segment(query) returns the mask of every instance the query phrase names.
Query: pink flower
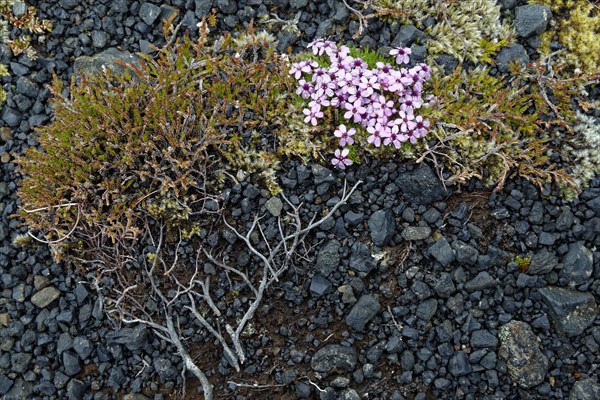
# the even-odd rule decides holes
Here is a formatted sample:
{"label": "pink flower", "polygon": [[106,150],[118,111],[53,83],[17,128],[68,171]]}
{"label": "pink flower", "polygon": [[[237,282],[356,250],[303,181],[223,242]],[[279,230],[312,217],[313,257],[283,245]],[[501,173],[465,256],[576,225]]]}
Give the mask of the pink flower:
{"label": "pink flower", "polygon": [[334,155],[335,153],[335,156],[331,161],[333,165],[343,170],[348,166],[352,165],[354,163],[348,158],[349,150],[350,149],[345,148],[340,151],[340,149],[336,149]]}
{"label": "pink flower", "polygon": [[347,110],[343,117],[348,120],[352,118],[355,123],[361,123],[362,119],[361,115],[366,112],[366,108],[362,106],[362,99],[358,99],[353,103],[349,102],[349,101],[345,103],[345,107]]}
{"label": "pink flower", "polygon": [[303,112],[306,116],[304,119],[305,124],[310,122],[313,126],[317,126],[317,119],[323,117],[323,113],[320,109],[321,105],[313,101],[313,102],[309,103],[310,109],[304,109]]}
{"label": "pink flower", "polygon": [[308,48],[312,48],[313,54],[319,56],[326,52],[329,56],[330,51],[331,52],[337,49],[337,48],[334,42],[322,39],[317,39],[307,45]]}
{"label": "pink flower", "polygon": [[410,61],[410,55],[413,51],[409,48],[404,48],[398,47],[396,48],[391,50],[389,54],[391,55],[395,55],[396,57],[396,63],[399,64],[408,64]]}
{"label": "pink flower", "polygon": [[407,109],[406,111],[400,110],[398,114],[400,118],[400,128],[401,132],[406,132],[409,130],[414,129],[414,115],[411,109]]}
{"label": "pink flower", "polygon": [[357,131],[353,128],[347,129],[345,125],[341,124],[338,129],[334,132],[334,136],[340,138],[340,146],[352,145],[354,143],[354,139],[352,137],[356,132]]}
{"label": "pink flower", "polygon": [[297,63],[293,63],[289,73],[294,76],[296,80],[300,79],[302,73],[308,73],[308,74],[312,73],[313,69],[319,66],[318,65],[315,61],[308,60],[306,61],[301,61]]}
{"label": "pink flower", "polygon": [[367,126],[367,130],[370,135],[367,139],[367,143],[372,143],[375,147],[379,147],[381,146],[381,142],[382,134],[385,134],[384,129],[379,123],[374,124],[376,125],[372,125],[368,127]]}
{"label": "pink flower", "polygon": [[380,86],[378,81],[377,76],[371,75],[373,76],[363,76],[360,80],[359,87],[363,90],[360,96],[367,97],[373,95],[374,91],[380,89]]}
{"label": "pink flower", "polygon": [[384,145],[388,145],[392,144],[398,150],[401,146],[401,138],[396,127],[396,131],[390,130],[389,130],[384,138]]}
{"label": "pink flower", "polygon": [[318,98],[326,97],[330,97],[334,96],[335,83],[330,81],[324,80],[320,80],[322,81],[317,81],[316,85],[316,89],[315,96]]}
{"label": "pink flower", "polygon": [[423,120],[422,116],[417,116],[415,119],[415,125],[414,127],[415,131],[419,137],[427,135],[427,131],[430,126],[430,122],[427,120]]}
{"label": "pink flower", "polygon": [[413,112],[415,105],[412,98],[411,97],[407,97],[400,100],[401,101],[400,110],[402,111],[409,112],[407,111]]}
{"label": "pink flower", "polygon": [[299,80],[299,84],[298,88],[296,92],[299,95],[304,99],[308,99],[314,91],[314,88],[311,83],[307,82],[303,79]]}
{"label": "pink flower", "polygon": [[362,100],[363,94],[362,88],[358,86],[353,85],[348,87],[344,91],[349,95],[348,100],[351,104],[359,100]]}
{"label": "pink flower", "polygon": [[405,134],[408,138],[412,144],[416,143],[418,137],[419,137],[417,133],[412,129],[410,129],[406,131]]}

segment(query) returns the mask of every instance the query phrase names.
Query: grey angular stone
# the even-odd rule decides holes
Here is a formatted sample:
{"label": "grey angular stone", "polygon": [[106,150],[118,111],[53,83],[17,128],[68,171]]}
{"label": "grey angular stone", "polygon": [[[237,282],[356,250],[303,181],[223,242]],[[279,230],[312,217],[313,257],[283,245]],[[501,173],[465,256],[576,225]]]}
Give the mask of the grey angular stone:
{"label": "grey angular stone", "polygon": [[2,113],[2,117],[1,119],[10,127],[14,127],[12,128],[19,126],[23,117],[21,113],[17,110],[7,106],[5,106],[3,111]]}
{"label": "grey angular stone", "polygon": [[185,12],[181,21],[182,27],[187,29],[189,30],[193,30],[191,29],[197,30],[198,19],[195,14],[193,10],[189,10]]}
{"label": "grey angular stone", "polygon": [[28,122],[31,128],[36,127],[43,125],[51,118],[48,115],[44,114],[35,114],[37,115],[32,115],[28,118]]}
{"label": "grey angular stone", "polygon": [[325,246],[318,252],[315,266],[316,270],[320,272],[323,276],[327,277],[339,267],[340,261],[339,248],[340,250],[341,244],[336,240],[331,240],[325,244]]}
{"label": "grey angular stone", "polygon": [[467,356],[463,351],[456,352],[450,359],[448,366],[449,371],[454,377],[458,377],[467,375],[472,372],[472,367]]}
{"label": "grey angular stone", "polygon": [[564,208],[560,215],[557,218],[555,224],[557,232],[566,232],[570,229],[574,222],[574,215],[569,208]]}
{"label": "grey angular stone", "polygon": [[393,335],[387,342],[385,345],[385,350],[389,353],[396,353],[402,350],[404,346],[401,337],[397,336],[398,335]]}
{"label": "grey angular stone", "polygon": [[279,217],[283,208],[283,203],[279,197],[270,197],[265,203],[265,207],[269,213],[275,217]]}
{"label": "grey angular stone", "polygon": [[456,287],[454,283],[450,274],[445,272],[440,275],[433,288],[433,289],[438,296],[445,299],[449,297],[456,292]]}
{"label": "grey angular stone", "polygon": [[213,0],[195,0],[195,13],[196,17],[201,18],[208,16],[213,6]]}
{"label": "grey angular stone", "polygon": [[65,351],[62,355],[63,365],[64,371],[67,375],[72,376],[78,374],[81,370],[78,357],[74,352],[70,351]]}
{"label": "grey angular stone", "polygon": [[61,7],[68,10],[71,9],[75,8],[78,4],[79,6],[79,1],[77,0],[59,0],[59,3]]}
{"label": "grey angular stone", "polygon": [[560,334],[568,336],[579,336],[589,326],[593,323],[599,312],[594,296],[590,293],[581,292],[559,287],[547,287],[547,288],[538,289],[542,299],[549,307],[549,315],[556,329]]}
{"label": "grey angular stone", "polygon": [[518,321],[511,321],[500,328],[499,334],[500,344],[499,355],[506,363],[508,372],[510,379],[521,387],[527,389],[538,385],[543,382],[548,369],[548,359],[541,351],[538,337],[532,332],[531,328],[527,323]]}
{"label": "grey angular stone", "polygon": [[420,164],[417,168],[399,175],[395,182],[403,193],[405,199],[416,204],[431,204],[436,201],[444,199],[450,193],[444,186],[427,164]]}
{"label": "grey angular stone", "polygon": [[92,343],[86,338],[81,336],[77,337],[73,340],[73,348],[79,356],[81,360],[85,360],[89,357],[92,352],[94,347]]}
{"label": "grey angular stone", "polygon": [[540,329],[544,331],[548,331],[550,328],[550,323],[548,317],[545,315],[543,315],[531,321],[531,325],[533,328]]}
{"label": "grey angular stone", "polygon": [[441,215],[441,213],[436,209],[432,207],[426,210],[426,212],[422,214],[422,220],[426,221],[428,224],[433,225],[440,219]]}
{"label": "grey angular stone", "polygon": [[118,365],[111,368],[108,380],[108,386],[110,386],[115,390],[117,390],[126,382],[127,378],[124,373],[122,368]]}
{"label": "grey angular stone", "polygon": [[39,90],[38,84],[34,82],[28,78],[24,76],[17,78],[16,88],[17,92],[26,96],[33,99],[37,98]]}
{"label": "grey angular stone", "polygon": [[10,358],[11,360],[11,371],[22,374],[26,372],[29,366],[32,359],[32,354],[23,352],[18,352],[12,354]]}
{"label": "grey angular stone", "polygon": [[361,296],[357,303],[353,307],[345,319],[347,325],[358,331],[362,331],[370,320],[376,316],[380,310],[381,306],[378,300],[374,295],[366,294]]}
{"label": "grey angular stone", "polygon": [[456,252],[456,259],[460,264],[474,265],[477,263],[477,259],[479,255],[479,253],[477,249],[459,240],[458,240],[453,243],[453,246]]}
{"label": "grey angular stone", "polygon": [[73,344],[73,340],[72,338],[68,332],[63,332],[59,337],[56,350],[59,355],[63,353],[66,350],[68,350],[72,348]]}
{"label": "grey angular stone", "polygon": [[429,251],[432,256],[445,267],[454,261],[456,257],[455,253],[445,237],[440,237],[431,247],[430,245]]}
{"label": "grey angular stone", "polygon": [[539,201],[535,201],[531,208],[530,213],[528,218],[531,223],[535,225],[539,225],[543,223],[544,215],[544,208],[543,204]]}
{"label": "grey angular stone", "polygon": [[343,390],[337,398],[339,400],[359,400],[361,399],[357,392],[355,390],[351,388],[346,388],[348,389]]}
{"label": "grey angular stone", "polygon": [[431,291],[429,287],[425,282],[420,281],[416,281],[412,284],[411,289],[412,293],[413,292],[417,299],[422,300],[423,300],[431,296]]}
{"label": "grey angular stone", "polygon": [[496,57],[496,65],[499,71],[504,72],[508,72],[509,68],[509,64],[512,62],[519,62],[524,65],[528,64],[530,60],[528,55],[524,47],[517,43],[512,43],[508,45],[511,47],[502,48]]}
{"label": "grey angular stone", "polygon": [[5,375],[4,374],[0,374],[0,395],[5,395],[11,388],[14,382]]}
{"label": "grey angular stone", "polygon": [[[335,21],[339,23],[346,21],[350,14],[350,12],[348,8],[344,5],[342,1],[334,1],[333,6],[334,14],[332,18]],[[315,36],[318,37],[323,37],[321,36]]]}
{"label": "grey angular stone", "polygon": [[528,275],[524,273],[520,273],[518,276],[517,281],[517,287],[523,288],[526,287],[535,287],[537,283],[538,279],[536,276],[534,276]]}
{"label": "grey angular stone", "polygon": [[411,47],[411,58],[412,62],[417,63],[424,63],[426,60],[427,54],[427,50],[425,46],[418,45],[414,43]]}
{"label": "grey angular stone", "polygon": [[133,327],[125,327],[116,332],[110,333],[107,337],[107,341],[109,345],[124,345],[131,351],[136,351],[147,345],[149,342],[150,331],[144,326],[140,324]]}
{"label": "grey angular stone", "polygon": [[70,378],[62,372],[58,371],[55,375],[53,381],[54,386],[58,389],[60,390],[64,388],[67,384]]}
{"label": "grey angular stone", "polygon": [[332,283],[320,274],[314,276],[311,280],[310,288],[309,289],[310,293],[314,296],[319,297],[327,293],[331,290]]}
{"label": "grey angular stone", "polygon": [[408,241],[420,240],[424,240],[431,235],[431,229],[427,226],[409,226],[404,229],[401,234],[403,238]]}
{"label": "grey angular stone", "polygon": [[486,271],[481,271],[476,277],[469,281],[464,286],[466,290],[470,292],[479,291],[496,287],[498,283],[497,279],[492,278],[490,274]]}
{"label": "grey angular stone", "polygon": [[365,214],[361,212],[355,212],[351,210],[349,210],[344,216],[344,220],[351,226],[356,226],[360,224],[364,221]]}
{"label": "grey angular stone", "polygon": [[79,304],[82,304],[88,296],[90,294],[82,283],[78,283],[75,290],[76,299]]}
{"label": "grey angular stone", "polygon": [[251,184],[247,184],[242,193],[244,197],[251,199],[254,199],[260,196],[261,193],[260,190],[253,185]]}
{"label": "grey angular stone", "polygon": [[125,63],[134,64],[139,68],[140,66],[139,56],[133,54],[127,51],[122,51],[116,48],[110,48],[91,56],[81,56],[75,59],[73,69],[76,77],[79,79],[82,73],[89,77],[101,73],[103,68],[106,68],[112,71],[116,74],[124,74],[126,68],[116,62],[121,61]]}
{"label": "grey angular stone", "polygon": [[141,19],[145,23],[150,26],[154,24],[154,23],[161,13],[161,8],[151,3],[144,3],[140,6],[138,14]]}
{"label": "grey angular stone", "polygon": [[438,54],[435,58],[436,63],[441,66],[445,75],[450,75],[455,71],[459,64],[459,60],[455,57],[449,54]]}
{"label": "grey angular stone", "polygon": [[48,306],[60,296],[60,291],[53,286],[49,286],[42,289],[34,294],[31,298],[31,303],[32,303],[39,308],[44,308]]}
{"label": "grey angular stone", "polygon": [[150,54],[156,53],[155,52],[155,48],[153,48],[152,43],[146,40],[142,39],[139,41],[139,45],[140,51],[141,53]]}
{"label": "grey angular stone", "polygon": [[531,263],[527,271],[530,274],[537,275],[541,275],[546,274],[550,272],[557,267],[558,263],[558,259],[554,253],[545,248],[541,250],[534,254],[531,258]]}
{"label": "grey angular stone", "polygon": [[29,399],[33,398],[32,396],[34,385],[33,383],[20,378],[16,378],[12,386],[6,395],[1,400],[18,400]]}
{"label": "grey angular stone", "polygon": [[596,400],[600,399],[600,385],[595,379],[591,378],[587,378],[578,381],[574,383],[569,393],[569,400]]}
{"label": "grey angular stone", "polygon": [[426,37],[425,33],[421,31],[414,26],[410,25],[403,25],[399,30],[392,42],[391,45],[395,47],[410,47],[414,43],[421,43]]}
{"label": "grey angular stone", "polygon": [[392,210],[379,210],[374,212],[369,219],[368,224],[370,230],[371,238],[374,244],[381,247],[386,245],[393,237],[396,231],[396,227]]}
{"label": "grey angular stone", "polygon": [[12,6],[12,11],[15,17],[19,18],[26,14],[27,9],[27,5],[24,2],[16,1]]}
{"label": "grey angular stone", "polygon": [[308,4],[308,0],[290,0],[290,6],[294,9],[300,9],[304,7]]}
{"label": "grey angular stone", "polygon": [[477,349],[489,348],[494,349],[498,344],[498,340],[495,335],[486,330],[475,330],[471,335],[471,339],[470,343],[472,348]]}
{"label": "grey angular stone", "polygon": [[372,256],[369,247],[365,244],[361,242],[355,242],[351,248],[351,253],[349,263],[349,267],[354,270],[358,272],[360,276],[364,277],[373,269],[376,267],[376,261]]}
{"label": "grey angular stone", "polygon": [[527,38],[536,34],[540,34],[545,31],[552,16],[552,13],[550,7],[537,4],[530,4],[528,5],[520,6],[515,9],[515,28],[516,32],[519,37]]}
{"label": "grey angular stone", "polygon": [[92,45],[96,48],[104,48],[108,43],[110,39],[110,35],[103,31],[95,30],[91,32]]}
{"label": "grey angular stone", "polygon": [[561,272],[561,276],[578,285],[587,281],[591,276],[594,270],[593,261],[593,252],[590,250],[581,243],[570,243],[568,252],[564,256],[562,260],[563,264],[563,268]]}
{"label": "grey angular stone", "polygon": [[179,374],[177,370],[170,360],[163,357],[159,357],[154,360],[153,364],[156,372],[157,372],[162,382],[166,382],[176,380]]}
{"label": "grey angular stone", "polygon": [[429,321],[436,314],[438,305],[436,299],[428,299],[418,305],[415,314],[418,318],[424,321]]}
{"label": "grey angular stone", "polygon": [[81,381],[76,379],[72,379],[67,386],[67,396],[68,400],[82,400],[85,394],[86,390],[86,385]]}
{"label": "grey angular stone", "polygon": [[311,386],[307,383],[301,382],[299,382],[295,384],[295,394],[298,399],[308,399],[310,396],[312,392]]}
{"label": "grey angular stone", "polygon": [[595,216],[600,216],[600,196],[597,196],[586,202],[587,206],[597,215]]}
{"label": "grey angular stone", "polygon": [[335,183],[336,179],[333,174],[331,170],[320,165],[314,164],[311,169],[314,177],[314,184],[319,185],[325,183],[330,184]]}
{"label": "grey angular stone", "polygon": [[538,243],[541,245],[549,246],[554,245],[555,241],[556,243],[556,238],[554,234],[552,233],[542,231],[542,232],[539,233],[538,238]]}
{"label": "grey angular stone", "polygon": [[327,373],[335,371],[353,371],[357,364],[358,359],[357,350],[353,347],[347,347],[335,344],[330,344],[316,351],[311,360],[311,368],[317,372]]}

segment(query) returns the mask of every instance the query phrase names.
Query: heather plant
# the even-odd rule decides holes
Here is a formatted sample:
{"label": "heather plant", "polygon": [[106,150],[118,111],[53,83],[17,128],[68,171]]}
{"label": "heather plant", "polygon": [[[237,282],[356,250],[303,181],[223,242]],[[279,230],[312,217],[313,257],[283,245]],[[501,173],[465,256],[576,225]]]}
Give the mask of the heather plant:
{"label": "heather plant", "polygon": [[571,142],[576,103],[583,104],[586,94],[583,87],[590,82],[599,80],[599,74],[583,75],[568,79],[560,79],[553,75],[560,70],[559,66],[550,67],[545,61],[526,67],[513,64],[510,75],[505,77],[492,75],[487,67],[480,67],[469,70],[459,68],[449,76],[434,75],[429,83],[431,92],[437,100],[437,105],[426,110],[426,115],[432,122],[431,134],[435,141],[419,143],[413,157],[419,161],[427,159],[443,170],[451,173],[446,183],[464,183],[473,178],[477,178],[499,191],[509,177],[519,175],[539,186],[551,182],[557,184],[566,193],[576,193],[581,187],[567,166],[574,160],[563,157],[563,167],[558,166],[558,155],[562,153],[560,143]]}
{"label": "heather plant", "polygon": [[[314,57],[294,63],[289,73],[299,82],[296,93],[307,102],[307,107],[303,109],[305,123],[316,127],[325,116],[324,109],[334,108],[342,121],[333,133],[342,148],[335,151],[335,155],[331,162],[336,167],[344,169],[354,162],[349,158],[350,150],[345,146],[352,146],[361,135],[356,135],[357,130],[367,135],[366,143],[375,147],[388,146],[398,149],[405,143],[415,144],[418,139],[426,135],[430,124],[428,120],[417,114],[419,109],[427,105],[423,98],[423,85],[431,77],[431,71],[427,65],[419,64],[409,69],[403,67],[399,69],[384,61],[378,61],[370,51],[371,66],[361,58],[351,55],[351,49],[346,46],[338,46],[332,41],[318,39],[308,45]],[[397,65],[404,65],[410,62],[411,48],[395,48],[390,51]]]}
{"label": "heather plant", "polygon": [[24,177],[18,190],[23,206],[19,214],[32,231],[40,231],[54,248],[57,258],[62,254],[93,260],[97,251],[119,254],[114,248],[136,242],[144,224],[142,216],[148,215],[166,223],[170,234],[188,238],[210,225],[217,213],[222,181],[235,178],[240,170],[258,185],[277,193],[278,188],[275,176],[279,159],[290,156],[311,157],[317,152],[317,141],[309,139],[319,128],[311,130],[301,129],[300,111],[294,95],[294,79],[288,74],[289,62],[275,52],[271,35],[251,31],[236,39],[229,36],[218,38],[209,46],[207,26],[203,25],[199,40],[194,42],[186,38],[168,42],[155,59],[145,56],[140,68],[129,64],[127,75],[116,75],[108,70],[97,76],[83,76],[79,85],[73,80],[67,92],[62,81],[55,77],[51,90],[54,96],[54,121],[36,131],[40,147],[29,148],[17,161]]}

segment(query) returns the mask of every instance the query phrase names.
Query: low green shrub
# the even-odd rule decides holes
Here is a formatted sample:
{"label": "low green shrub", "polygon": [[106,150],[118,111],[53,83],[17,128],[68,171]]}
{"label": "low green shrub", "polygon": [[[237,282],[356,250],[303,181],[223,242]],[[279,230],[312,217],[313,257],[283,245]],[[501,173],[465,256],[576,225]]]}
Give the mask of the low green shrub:
{"label": "low green shrub", "polygon": [[431,133],[437,140],[418,146],[412,156],[420,161],[426,159],[437,165],[439,169],[452,173],[447,183],[464,183],[474,177],[499,190],[503,187],[507,178],[517,175],[524,177],[539,186],[551,182],[572,193],[580,189],[578,182],[566,169],[558,167],[552,157],[552,153],[559,153],[557,146],[552,144],[553,140],[569,141],[573,130],[572,126],[575,120],[575,102],[583,97],[582,86],[591,80],[599,78],[595,75],[583,75],[570,79],[556,79],[547,67],[539,63],[529,67],[512,66],[511,75],[505,77],[493,76],[487,67],[474,68],[468,71],[460,67],[450,76],[434,75],[430,83],[432,92],[438,100],[438,106],[430,108],[424,116],[433,121]]}
{"label": "low green shrub", "polygon": [[273,192],[278,190],[275,173],[280,158],[289,156],[310,157],[317,155],[317,141],[311,139],[317,129],[307,130],[302,125],[300,104],[296,104],[294,92],[295,80],[288,74],[289,62],[273,50],[273,37],[251,31],[237,39],[227,36],[218,38],[208,46],[208,28],[203,24],[199,40],[194,42],[187,38],[174,41],[158,51],[155,60],[146,55],[139,68],[131,64],[126,75],[115,75],[108,70],[98,76],[83,76],[79,85],[73,81],[67,90],[56,76],[51,89],[53,94],[54,118],[50,124],[37,130],[39,146],[30,148],[17,161],[23,176],[18,193],[24,206],[18,214],[32,230],[42,231],[59,254],[92,252],[104,247],[123,245],[137,241],[147,216],[164,223],[174,235],[191,236],[213,220],[210,216],[218,212],[218,201],[223,179],[234,179],[239,169]]}

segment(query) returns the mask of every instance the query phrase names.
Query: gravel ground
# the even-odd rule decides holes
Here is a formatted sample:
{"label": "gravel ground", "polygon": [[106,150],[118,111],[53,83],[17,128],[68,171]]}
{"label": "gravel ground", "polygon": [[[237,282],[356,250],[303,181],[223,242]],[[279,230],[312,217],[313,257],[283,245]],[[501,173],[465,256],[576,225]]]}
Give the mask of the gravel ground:
{"label": "gravel ground", "polygon": [[[215,398],[228,399],[599,399],[600,327],[598,299],[600,286],[600,178],[574,202],[566,203],[550,187],[541,192],[526,181],[514,180],[500,193],[490,193],[474,184],[460,192],[445,189],[430,167],[372,163],[351,169],[344,174],[314,165],[304,166],[289,161],[280,180],[292,203],[304,203],[305,216],[319,214],[339,197],[343,180],[364,182],[332,220],[321,226],[308,240],[314,251],[313,259],[293,268],[274,289],[255,319],[254,333],[243,341],[249,358],[240,373],[233,370],[215,342],[190,321],[189,349],[215,386]],[[186,379],[187,396],[182,395],[181,361],[173,349],[142,326],[121,326],[106,316],[89,280],[53,263],[46,247],[20,248],[11,244],[16,235],[26,230],[8,216],[16,211],[16,175],[11,156],[34,144],[31,128],[51,120],[46,86],[53,72],[66,81],[77,64],[88,68],[91,60],[80,57],[101,54],[96,60],[125,56],[119,51],[150,52],[149,43],[162,44],[161,19],[176,11],[190,30],[216,6],[220,31],[230,31],[274,9],[285,20],[300,13],[300,35],[279,31],[278,48],[302,48],[315,37],[329,36],[349,42],[358,27],[341,1],[283,0],[180,0],[144,2],[125,0],[53,0],[29,2],[39,9],[38,17],[51,20],[55,28],[37,47],[41,58],[14,57],[2,43],[2,62],[8,65],[11,75],[3,80],[9,96],[0,119],[0,158],[2,162],[0,244],[0,398],[5,399],[201,399],[195,379]],[[250,220],[255,212],[276,214],[268,194],[244,182],[226,190],[226,205],[239,220]],[[357,43],[377,47],[410,42],[399,29],[375,21]],[[499,70],[510,60],[527,58],[533,41],[529,38],[499,55]],[[538,15],[525,25],[517,14],[517,30],[524,36],[534,33]],[[532,258],[528,270],[519,268],[516,256]],[[247,253],[234,254],[240,267],[249,262]],[[503,0],[504,7],[514,10],[521,2]]]}

